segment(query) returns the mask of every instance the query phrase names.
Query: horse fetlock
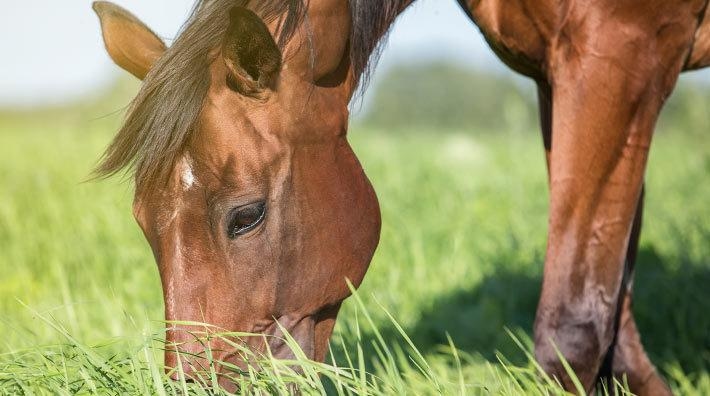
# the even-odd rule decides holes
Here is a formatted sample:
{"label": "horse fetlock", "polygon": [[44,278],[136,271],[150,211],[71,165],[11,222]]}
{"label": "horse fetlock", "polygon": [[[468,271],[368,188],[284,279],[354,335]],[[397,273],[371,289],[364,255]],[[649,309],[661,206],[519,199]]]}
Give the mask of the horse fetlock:
{"label": "horse fetlock", "polygon": [[668,395],[672,394],[670,390],[649,359],[643,347],[633,316],[631,316],[629,300],[627,297],[623,310],[622,319],[618,332],[617,340],[614,350],[612,370],[614,376],[622,383],[626,382],[633,393],[641,396],[650,395]]}
{"label": "horse fetlock", "polygon": [[573,372],[588,391],[593,387],[602,360],[613,338],[613,332],[609,331],[608,318],[611,316],[600,312],[585,312],[567,307],[563,307],[552,310],[539,309],[535,325],[535,355],[538,362],[545,372],[557,379],[568,390],[574,390],[574,384],[568,372],[564,367],[562,359],[568,363]]}

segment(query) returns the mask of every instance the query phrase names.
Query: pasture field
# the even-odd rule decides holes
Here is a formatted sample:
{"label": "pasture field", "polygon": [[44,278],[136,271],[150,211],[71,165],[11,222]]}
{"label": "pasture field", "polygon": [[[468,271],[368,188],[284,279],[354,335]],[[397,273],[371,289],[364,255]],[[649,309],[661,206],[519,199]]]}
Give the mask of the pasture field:
{"label": "pasture field", "polygon": [[[332,343],[333,354],[343,374],[329,366],[308,365],[302,387],[307,393],[432,394],[557,394],[561,391],[536,374],[534,364],[526,357],[539,290],[547,228],[547,192],[543,152],[537,131],[517,128],[499,132],[425,131],[396,132],[354,127],[349,136],[378,194],[384,219],[380,245],[358,297],[344,303]],[[188,384],[167,382],[159,368],[162,301],[158,272],[147,244],[131,215],[132,185],[118,180],[82,182],[121,121],[121,115],[96,104],[67,109],[0,116],[0,383],[0,393],[53,394],[180,394],[182,386],[199,395],[205,391]],[[645,221],[636,278],[635,311],[643,340],[653,360],[680,395],[710,395],[710,135],[665,129],[657,132],[649,164]],[[254,392],[285,392],[282,382],[288,369],[275,365],[264,374],[252,374]],[[314,373],[325,373],[323,389]]]}

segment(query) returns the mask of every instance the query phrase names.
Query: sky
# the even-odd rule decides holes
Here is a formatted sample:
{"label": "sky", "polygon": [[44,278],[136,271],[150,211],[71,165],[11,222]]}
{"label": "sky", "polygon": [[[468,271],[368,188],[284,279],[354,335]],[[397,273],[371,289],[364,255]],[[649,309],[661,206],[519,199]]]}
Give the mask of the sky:
{"label": "sky", "polygon": [[[54,0],[11,1],[0,14],[0,53],[4,54],[0,67],[0,106],[30,106],[60,102],[76,98],[111,83],[122,71],[111,62],[103,48],[98,20],[91,8],[91,0],[58,1]],[[482,39],[476,27],[467,19],[454,1],[421,0],[402,15],[390,37],[389,47],[382,59],[380,72],[396,62],[419,62],[437,57],[468,64],[490,66],[497,63]],[[129,10],[150,26],[157,34],[168,41],[174,37],[190,11],[194,0],[117,0],[116,3]]]}
{"label": "sky", "polygon": [[[10,1],[0,14],[0,53],[3,59],[0,63],[0,107],[27,107],[58,103],[71,100],[109,85],[123,72],[110,61],[103,47],[98,20],[91,8],[91,0],[58,1],[54,0]],[[454,0],[418,0],[397,21],[389,37],[388,44],[373,79],[373,85],[393,64],[424,62],[435,59],[452,61],[467,66],[492,70],[513,75],[496,58],[487,46],[477,28],[468,20]],[[174,37],[190,11],[194,0],[117,0],[116,3],[131,11],[168,42]],[[710,72],[695,73],[694,78],[710,82]]]}

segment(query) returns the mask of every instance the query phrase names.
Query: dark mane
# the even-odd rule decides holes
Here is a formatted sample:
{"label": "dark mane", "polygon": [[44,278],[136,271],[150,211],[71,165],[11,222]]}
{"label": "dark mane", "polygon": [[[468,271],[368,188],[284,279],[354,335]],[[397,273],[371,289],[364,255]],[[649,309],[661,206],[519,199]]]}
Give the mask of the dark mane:
{"label": "dark mane", "polygon": [[366,87],[369,81],[371,69],[375,66],[383,48],[384,39],[396,18],[413,0],[349,0],[352,29],[350,40],[351,51],[350,56],[353,73],[362,88]]}
{"label": "dark mane", "polygon": [[[303,0],[198,0],[176,40],[156,63],[146,77],[139,92],[129,106],[124,124],[106,150],[94,173],[99,177],[107,177],[124,170],[132,171],[138,189],[166,179],[170,170],[183,149],[196,125],[202,105],[210,84],[209,67],[211,61],[210,52],[218,46],[227,29],[227,10],[238,5],[249,7],[267,22],[278,21],[277,41],[282,48],[289,40],[302,20],[306,7]],[[350,39],[350,58],[354,74],[364,87],[368,79],[370,60],[379,57],[379,43],[398,14],[412,0],[349,0],[353,26]]]}

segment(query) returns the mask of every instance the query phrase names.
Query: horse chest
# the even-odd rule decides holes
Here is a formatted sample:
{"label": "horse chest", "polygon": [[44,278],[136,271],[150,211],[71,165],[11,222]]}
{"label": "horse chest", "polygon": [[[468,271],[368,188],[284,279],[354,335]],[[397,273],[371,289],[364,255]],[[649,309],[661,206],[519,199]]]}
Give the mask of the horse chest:
{"label": "horse chest", "polygon": [[457,0],[481,31],[490,47],[503,62],[517,72],[536,79],[544,78],[546,52],[553,29],[556,10],[549,0]]}

